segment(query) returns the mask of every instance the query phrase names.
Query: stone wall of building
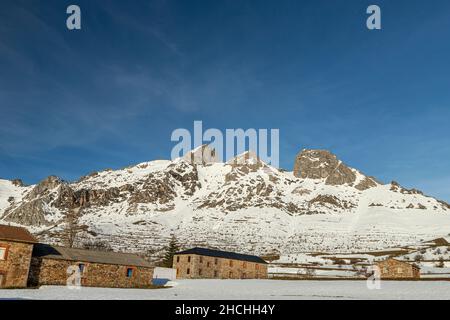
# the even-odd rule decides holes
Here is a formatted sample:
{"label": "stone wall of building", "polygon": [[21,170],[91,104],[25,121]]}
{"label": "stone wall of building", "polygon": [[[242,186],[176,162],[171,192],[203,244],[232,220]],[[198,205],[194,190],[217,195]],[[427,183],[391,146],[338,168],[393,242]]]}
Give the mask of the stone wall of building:
{"label": "stone wall of building", "polygon": [[17,288],[26,287],[27,283],[28,275],[33,246],[32,244],[8,241],[0,241],[0,247],[6,248],[6,251],[4,259],[0,261],[0,287],[5,288]]}
{"label": "stone wall of building", "polygon": [[[149,267],[140,267],[116,265],[82,262],[83,261],[76,262],[72,261],[41,258],[36,258],[32,257],[29,281],[29,286],[52,285],[59,285],[66,286],[69,275],[67,270],[71,266],[79,267],[79,264],[84,264],[84,271],[82,272],[81,285],[88,287],[134,288],[144,288],[151,285],[153,274],[153,268]],[[127,278],[127,271],[129,268],[133,269],[132,276]]]}
{"label": "stone wall of building", "polygon": [[267,278],[267,266],[266,264],[230,259],[196,255],[175,255],[174,257],[173,268],[177,269],[177,279],[184,279],[214,278],[219,279],[252,279],[259,278],[263,279]]}
{"label": "stone wall of building", "polygon": [[411,264],[404,262],[398,261],[393,259],[389,259],[378,263],[377,264],[380,270],[382,280],[383,279],[403,279],[401,278],[407,279],[420,278],[420,269]]}

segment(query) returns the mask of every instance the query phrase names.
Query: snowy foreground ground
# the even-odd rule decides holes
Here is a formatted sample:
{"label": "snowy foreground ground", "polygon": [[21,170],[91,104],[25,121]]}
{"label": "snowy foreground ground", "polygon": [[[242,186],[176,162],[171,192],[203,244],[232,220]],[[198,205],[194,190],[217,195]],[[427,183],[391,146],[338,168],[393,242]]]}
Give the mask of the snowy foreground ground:
{"label": "snowy foreground ground", "polygon": [[235,299],[239,300],[252,299],[344,299],[450,299],[450,282],[444,281],[413,281],[381,282],[381,290],[368,290],[365,281],[292,281],[270,280],[179,280],[170,288],[146,290],[142,289],[116,289],[94,288],[83,288],[79,290],[70,290],[65,287],[42,287],[38,289],[12,290],[0,290],[0,299],[45,299],[49,300],[58,299],[125,299],[155,300],[178,299]]}

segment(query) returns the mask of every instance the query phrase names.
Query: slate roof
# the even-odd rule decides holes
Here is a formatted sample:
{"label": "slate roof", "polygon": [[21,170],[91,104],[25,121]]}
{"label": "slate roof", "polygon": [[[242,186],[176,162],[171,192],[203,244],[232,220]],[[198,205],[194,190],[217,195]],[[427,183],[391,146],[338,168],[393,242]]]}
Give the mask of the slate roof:
{"label": "slate roof", "polygon": [[22,227],[9,226],[5,225],[0,225],[0,240],[9,241],[21,242],[28,243],[36,243],[37,241],[35,237],[26,229]]}
{"label": "slate roof", "polygon": [[176,255],[183,255],[192,254],[206,256],[221,258],[231,259],[251,262],[258,263],[266,264],[268,263],[258,256],[242,254],[211,249],[195,247],[191,249],[186,250],[176,253]]}
{"label": "slate roof", "polygon": [[91,250],[72,248],[60,247],[43,244],[35,244],[33,251],[33,257],[81,262],[95,263],[117,265],[144,267],[153,267],[149,262],[135,254],[111,252]]}

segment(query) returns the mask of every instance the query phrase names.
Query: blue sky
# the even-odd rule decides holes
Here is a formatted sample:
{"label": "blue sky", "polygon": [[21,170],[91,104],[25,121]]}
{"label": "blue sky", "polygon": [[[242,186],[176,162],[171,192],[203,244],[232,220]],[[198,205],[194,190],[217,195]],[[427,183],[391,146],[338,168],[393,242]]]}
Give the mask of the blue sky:
{"label": "blue sky", "polygon": [[[450,1],[435,0],[431,3],[415,0],[368,1],[361,0],[255,1],[122,1],[2,0],[0,15],[0,177],[10,179],[18,177],[31,184],[53,174],[70,181],[93,171],[109,168],[118,168],[144,161],[169,157],[174,143],[170,141],[171,132],[177,128],[192,129],[194,120],[202,120],[205,128],[280,128],[280,165],[291,170],[295,156],[302,148],[329,149],[346,163],[386,182],[396,180],[408,187],[416,187],[444,200],[450,201],[450,59]],[[65,25],[66,7],[77,3],[82,9],[82,31],[68,31]],[[382,10],[382,31],[369,31],[365,26],[369,4],[378,4]]]}

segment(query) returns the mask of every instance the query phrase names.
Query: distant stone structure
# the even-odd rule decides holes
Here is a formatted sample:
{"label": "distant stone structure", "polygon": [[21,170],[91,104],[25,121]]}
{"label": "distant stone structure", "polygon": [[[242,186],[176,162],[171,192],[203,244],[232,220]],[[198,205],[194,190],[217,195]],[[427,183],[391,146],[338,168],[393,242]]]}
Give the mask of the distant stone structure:
{"label": "distant stone structure", "polygon": [[376,266],[380,269],[380,273],[381,279],[420,279],[420,269],[417,265],[402,261],[397,260],[392,258],[376,263]]}
{"label": "distant stone structure", "polygon": [[194,248],[189,250],[181,251],[174,255],[173,266],[177,271],[177,279],[200,279],[204,278],[227,279],[267,279],[267,263],[259,257],[255,256],[209,249],[203,248]]}
{"label": "distant stone structure", "polygon": [[37,241],[27,230],[23,228],[0,225],[0,288],[23,288],[29,286],[52,285],[66,285],[68,277],[72,274],[67,272],[71,266],[77,268],[80,272],[81,286],[124,288],[138,288],[151,286],[154,268],[151,264],[139,256],[130,254],[60,247],[37,243]]}

